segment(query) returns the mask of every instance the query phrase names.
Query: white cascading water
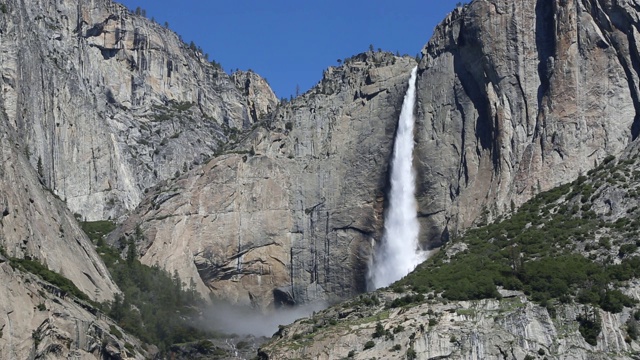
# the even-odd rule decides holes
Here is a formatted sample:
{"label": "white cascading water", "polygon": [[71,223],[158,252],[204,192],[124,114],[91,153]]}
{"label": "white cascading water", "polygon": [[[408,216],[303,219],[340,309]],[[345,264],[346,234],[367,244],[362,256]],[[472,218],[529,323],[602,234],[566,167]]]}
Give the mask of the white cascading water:
{"label": "white cascading water", "polygon": [[409,82],[409,87],[405,96],[399,120],[395,142],[391,167],[391,188],[389,198],[389,207],[386,213],[383,237],[369,266],[369,288],[372,290],[387,286],[400,279],[411,271],[420,263],[426,259],[427,253],[421,250],[418,243],[419,225],[417,218],[417,204],[415,198],[415,174],[413,169],[414,125],[415,84],[416,80],[417,68],[413,68]]}

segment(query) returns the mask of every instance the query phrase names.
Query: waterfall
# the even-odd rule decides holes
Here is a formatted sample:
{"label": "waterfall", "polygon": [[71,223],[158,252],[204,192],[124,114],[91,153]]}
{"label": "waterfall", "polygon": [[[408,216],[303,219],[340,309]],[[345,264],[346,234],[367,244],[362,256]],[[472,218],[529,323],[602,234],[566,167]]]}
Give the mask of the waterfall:
{"label": "waterfall", "polygon": [[391,188],[389,196],[389,206],[385,214],[384,231],[382,241],[378,246],[369,267],[369,288],[372,290],[387,286],[405,276],[426,258],[427,253],[421,250],[418,243],[419,225],[417,218],[417,204],[415,198],[415,174],[412,166],[414,141],[414,125],[415,85],[417,74],[417,68],[413,68],[409,82],[409,87],[405,95],[397,130],[391,166]]}

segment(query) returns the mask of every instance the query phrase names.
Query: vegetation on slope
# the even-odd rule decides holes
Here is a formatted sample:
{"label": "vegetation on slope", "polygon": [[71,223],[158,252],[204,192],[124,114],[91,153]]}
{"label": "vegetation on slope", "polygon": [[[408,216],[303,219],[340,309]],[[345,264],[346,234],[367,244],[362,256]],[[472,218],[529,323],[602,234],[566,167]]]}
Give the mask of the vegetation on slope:
{"label": "vegetation on slope", "polygon": [[443,250],[394,286],[411,286],[416,292],[434,291],[449,300],[467,300],[500,297],[496,287],[523,291],[532,299],[550,308],[553,299],[564,303],[574,301],[599,307],[614,314],[636,302],[618,289],[626,281],[640,276],[640,257],[633,255],[639,245],[636,240],[640,227],[640,214],[636,207],[628,209],[624,216],[612,221],[610,214],[596,214],[592,207],[604,190],[613,187],[621,187],[627,198],[637,198],[640,193],[631,183],[640,181],[640,171],[629,171],[636,160],[627,160],[616,165],[614,159],[609,157],[596,169],[570,183],[540,194],[525,204],[508,219],[470,230],[461,238],[452,241],[466,244],[466,250],[453,254]]}
{"label": "vegetation on slope", "polygon": [[195,290],[195,283],[186,288],[176,273],[172,275],[157,266],[149,267],[141,264],[137,258],[135,241],[144,235],[138,228],[135,234],[121,243],[127,244],[126,258],[122,259],[118,250],[106,244],[103,239],[104,235],[113,230],[114,224],[104,222],[81,222],[82,228],[97,245],[97,250],[103,259],[116,283],[122,291],[124,295],[117,295],[114,301],[105,305],[105,312],[124,329],[147,343],[155,344],[162,350],[168,350],[171,344],[190,342],[213,337],[214,334],[203,331],[193,326],[199,313],[199,309],[204,305],[204,301]]}
{"label": "vegetation on slope", "polygon": [[[33,274],[55,286],[65,295],[70,295],[84,301],[107,314],[123,329],[147,343],[156,345],[163,352],[178,352],[190,351],[200,354],[221,356],[226,354],[226,350],[217,347],[207,340],[219,335],[193,326],[197,321],[205,302],[196,291],[193,283],[188,287],[183,284],[176,273],[172,275],[157,266],[149,267],[141,264],[137,257],[134,241],[144,235],[138,230],[134,236],[125,241],[127,248],[126,258],[121,258],[119,250],[108,245],[104,240],[104,236],[116,227],[111,221],[80,222],[81,227],[92,241],[96,244],[98,252],[107,266],[112,277],[123,293],[116,295],[114,301],[101,304],[94,302],[71,281],[63,275],[48,269],[46,265],[28,257],[23,259],[8,257],[4,248],[0,247],[0,255],[7,259],[12,268]],[[110,332],[120,339],[123,335],[113,326]]]}
{"label": "vegetation on slope", "polygon": [[52,284],[59,288],[63,293],[72,295],[82,300],[90,302],[90,300],[88,296],[76,287],[76,286],[71,280],[60,274],[50,270],[45,266],[39,262],[31,259],[26,259],[10,258],[9,263],[12,268],[31,273]]}
{"label": "vegetation on slope", "polygon": [[[637,308],[636,301],[628,296],[629,279],[640,278],[640,258],[638,254],[640,227],[640,212],[637,205],[640,194],[640,165],[636,159],[617,162],[608,157],[601,166],[570,183],[540,194],[515,211],[506,219],[468,230],[463,236],[454,239],[439,252],[406,277],[390,287],[398,296],[383,292],[365,294],[282,329],[271,343],[263,348],[265,354],[309,354],[299,349],[314,348],[312,343],[348,332],[370,331],[372,338],[358,343],[349,353],[348,357],[383,344],[390,352],[406,349],[405,358],[413,358],[417,355],[412,345],[417,333],[423,333],[438,325],[441,315],[432,309],[445,309],[449,301],[501,298],[499,289],[520,290],[532,300],[546,307],[552,317],[571,314],[563,304],[577,303],[586,305],[576,307],[575,319],[560,319],[558,330],[567,334],[577,330],[587,343],[595,346],[605,327],[598,308],[615,314],[626,308]],[[630,343],[638,339],[640,310],[635,309],[622,329],[627,333],[625,340]],[[494,321],[507,313],[525,306],[516,296],[499,301]],[[388,347],[389,342],[405,330],[403,323],[417,325],[406,344],[406,337],[400,336],[405,342]],[[467,305],[456,303],[446,310],[474,317],[477,304]],[[410,316],[414,306],[421,306],[421,319],[416,323],[406,319]],[[394,321],[386,321],[390,313],[396,313]],[[539,349],[537,354],[542,357],[548,349]],[[453,334],[449,342],[456,343],[457,339]],[[533,351],[525,358],[535,358]],[[576,322],[568,327],[566,320]]]}

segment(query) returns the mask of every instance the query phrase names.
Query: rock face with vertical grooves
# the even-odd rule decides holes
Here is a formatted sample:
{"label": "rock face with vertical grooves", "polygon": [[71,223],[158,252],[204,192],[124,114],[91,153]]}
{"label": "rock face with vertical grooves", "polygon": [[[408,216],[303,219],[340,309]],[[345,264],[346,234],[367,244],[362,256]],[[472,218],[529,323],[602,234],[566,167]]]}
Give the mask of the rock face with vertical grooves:
{"label": "rock face with vertical grooves", "polygon": [[[29,258],[36,260],[73,281],[78,288],[94,300],[99,301],[111,300],[119,290],[112,280],[106,267],[94,249],[93,245],[78,225],[72,214],[66,208],[64,203],[39,182],[35,171],[27,161],[23,153],[24,147],[9,127],[4,112],[0,111],[0,140],[3,145],[0,149],[0,247],[8,257]],[[0,108],[3,101],[0,97]]]}
{"label": "rock face with vertical grooves", "polygon": [[[478,0],[451,13],[435,30],[435,35],[424,48],[418,77],[415,164],[418,178],[417,191],[422,243],[434,248],[474,223],[486,221],[521,204],[534,194],[570,180],[596,166],[605,156],[619,154],[637,135],[638,79],[637,12],[630,2],[612,4],[605,1],[534,1]],[[169,201],[150,206],[167,195],[154,192],[124,229],[128,232],[138,222],[149,232],[148,243],[140,248],[149,263],[159,262],[189,278],[199,273],[204,285],[233,299],[273,297],[291,302],[314,298],[317,294],[346,295],[361,290],[357,282],[338,280],[360,278],[371,249],[367,239],[378,238],[385,190],[388,156],[401,99],[400,82],[409,75],[408,64],[372,67],[358,58],[342,67],[330,69],[316,89],[276,111],[265,129],[257,129],[239,149],[247,152],[214,160],[238,175],[223,180],[233,185],[219,196],[222,208],[209,208],[215,219],[188,225],[193,213],[201,214],[194,204],[205,204],[198,188],[180,188]],[[213,232],[202,225],[229,213],[247,213],[244,220],[232,220],[237,230],[227,237],[228,228],[218,224]],[[277,224],[250,216],[269,213],[276,214]],[[278,249],[278,256],[257,256],[256,249]],[[287,196],[286,206],[263,189]],[[276,190],[257,183],[275,179]],[[216,247],[228,249],[222,257],[214,257]],[[264,275],[275,272],[282,274],[265,282]],[[176,213],[190,215],[177,219]],[[209,248],[200,241],[211,241]],[[174,246],[180,249],[179,261]]]}
{"label": "rock face with vertical grooves", "polygon": [[[106,267],[64,203],[39,181],[36,171],[27,160],[25,153],[26,147],[11,127],[3,109],[4,103],[0,96],[0,194],[0,359],[51,358],[81,358],[116,357],[124,354],[125,341],[139,346],[139,341],[128,336],[117,338],[109,333],[111,323],[105,319],[100,319],[97,310],[90,305],[73,297],[62,290],[28,273],[19,271],[11,266],[11,258],[32,259],[69,279],[93,301],[112,301],[119,290],[112,280]],[[143,358],[140,354],[133,358]]]}
{"label": "rock face with vertical grooves", "polygon": [[66,202],[71,210],[89,220],[119,218],[137,205],[145,188],[198,165],[213,154],[234,130],[247,128],[278,101],[265,82],[254,74],[241,92],[224,71],[208,61],[201,53],[183,43],[175,33],[152,21],[132,14],[123,6],[107,0],[89,1],[7,0],[3,2],[6,13],[0,13],[0,74],[4,80],[2,90],[9,122],[24,140],[30,160],[35,169],[38,163],[44,183]]}
{"label": "rock face with vertical grooves", "polygon": [[436,245],[480,218],[485,220],[521,204],[533,194],[571,180],[593,167],[609,154],[619,154],[631,140],[637,137],[639,129],[638,117],[639,63],[638,46],[639,40],[637,3],[630,1],[577,0],[559,1],[544,0],[530,1],[478,0],[451,13],[436,29],[433,37],[424,48],[418,83],[417,168],[422,183],[418,185],[418,199],[422,217],[423,241]]}
{"label": "rock face with vertical grooves", "polygon": [[[146,236],[137,246],[143,262],[177,272],[187,284],[192,278],[200,292],[262,306],[340,299],[362,291],[373,238],[379,239],[386,192],[388,164],[398,115],[413,59],[371,52],[353,57],[342,66],[329,68],[316,88],[291,102],[280,106],[265,81],[249,71],[229,76],[162,26],[135,15],[108,0],[49,1],[4,0],[0,18],[0,82],[2,157],[0,172],[0,241],[8,256],[37,258],[51,269],[62,272],[91,297],[107,301],[117,291],[85,236],[78,230],[72,211],[89,220],[128,217],[112,238],[114,242],[140,227]],[[537,192],[569,180],[591,168],[609,154],[618,155],[640,132],[639,18],[636,1],[576,0],[554,1],[477,0],[449,15],[436,29],[433,39],[424,47],[419,67],[415,158],[422,243],[435,247],[474,222],[482,222],[517,206]],[[18,303],[25,318],[34,319],[33,300],[19,302],[28,291],[2,300],[7,313]],[[443,349],[428,356],[446,356],[449,339],[430,338],[423,349]],[[545,321],[533,306],[521,324]],[[0,275],[7,283],[20,284],[19,275]],[[0,320],[0,330],[9,327],[9,318]],[[10,272],[2,255],[0,268]],[[607,324],[621,325],[621,317]],[[0,335],[0,347],[9,340]]]}
{"label": "rock face with vertical grooves", "polygon": [[231,79],[246,100],[247,110],[253,124],[264,117],[275,109],[278,100],[266,80],[251,70],[247,71],[238,70],[231,75]]}
{"label": "rock face with vertical grooves", "polygon": [[241,145],[176,181],[152,189],[135,213],[113,237],[113,241],[140,225],[147,239],[139,245],[143,262],[177,271],[187,284],[193,278],[202,292],[212,291],[217,296],[243,303],[253,303],[260,306],[300,303],[316,300],[336,300],[364,291],[366,270],[372,238],[380,235],[387,165],[390,156],[398,116],[414,59],[370,52],[348,59],[344,66],[328,69],[320,83],[304,95],[276,109],[272,117],[241,140]]}

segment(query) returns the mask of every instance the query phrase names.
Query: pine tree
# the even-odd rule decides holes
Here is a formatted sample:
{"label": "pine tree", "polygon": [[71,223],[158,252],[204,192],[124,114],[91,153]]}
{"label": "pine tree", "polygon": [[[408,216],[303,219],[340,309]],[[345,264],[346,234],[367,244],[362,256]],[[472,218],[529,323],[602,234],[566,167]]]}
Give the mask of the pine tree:
{"label": "pine tree", "polygon": [[38,157],[37,166],[37,170],[38,174],[41,179],[44,179],[44,171],[41,156]]}
{"label": "pine tree", "polygon": [[133,266],[137,256],[137,253],[135,245],[133,238],[129,238],[126,258],[126,262],[129,267]]}

